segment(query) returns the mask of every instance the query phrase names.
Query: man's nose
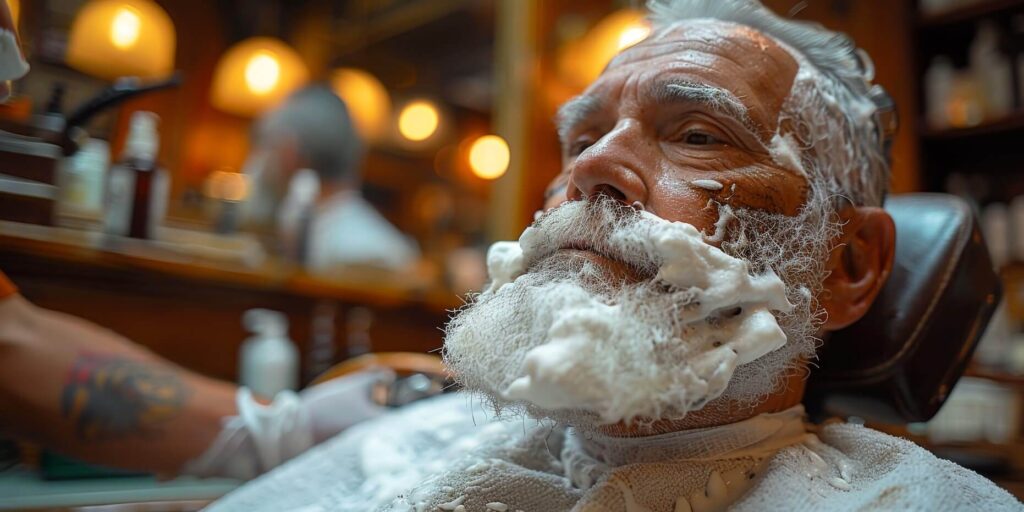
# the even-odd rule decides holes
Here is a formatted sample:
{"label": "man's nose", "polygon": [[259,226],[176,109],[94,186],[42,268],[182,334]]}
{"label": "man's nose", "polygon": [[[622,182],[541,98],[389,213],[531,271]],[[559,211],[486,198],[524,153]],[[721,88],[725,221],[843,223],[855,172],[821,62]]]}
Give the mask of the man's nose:
{"label": "man's nose", "polygon": [[602,194],[628,205],[638,202],[645,204],[647,200],[647,189],[639,173],[643,165],[642,159],[639,153],[643,148],[638,126],[630,123],[622,123],[580,154],[573,162],[567,189],[567,200],[580,200]]}

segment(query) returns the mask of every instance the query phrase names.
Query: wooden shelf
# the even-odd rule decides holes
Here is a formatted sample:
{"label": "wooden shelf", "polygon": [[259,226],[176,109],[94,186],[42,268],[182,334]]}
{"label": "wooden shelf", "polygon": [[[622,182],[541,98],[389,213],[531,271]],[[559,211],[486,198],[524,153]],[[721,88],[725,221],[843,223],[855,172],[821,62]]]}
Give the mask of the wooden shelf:
{"label": "wooden shelf", "polygon": [[966,139],[984,135],[997,135],[1020,131],[1024,132],[1024,111],[1017,111],[1003,118],[984,122],[976,126],[964,128],[947,128],[939,129],[925,128],[922,132],[922,137],[927,141],[949,141],[959,139]]}
{"label": "wooden shelf", "polygon": [[979,0],[976,4],[954,9],[936,14],[922,15],[918,17],[918,27],[923,30],[934,30],[966,22],[971,22],[987,16],[1002,14],[1011,10],[1020,9],[1024,10],[1024,0]]}

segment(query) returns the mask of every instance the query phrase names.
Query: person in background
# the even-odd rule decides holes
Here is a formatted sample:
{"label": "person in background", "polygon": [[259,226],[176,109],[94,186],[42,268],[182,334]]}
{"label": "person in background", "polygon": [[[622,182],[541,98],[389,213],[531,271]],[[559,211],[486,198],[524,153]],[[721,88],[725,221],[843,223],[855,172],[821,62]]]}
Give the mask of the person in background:
{"label": "person in background", "polygon": [[354,265],[379,267],[391,270],[405,270],[418,260],[419,252],[415,243],[393,226],[360,196],[360,168],[364,151],[344,102],[324,85],[311,85],[295,92],[280,106],[259,120],[253,135],[254,146],[244,170],[253,185],[252,194],[245,207],[247,220],[258,225],[274,225],[285,253],[303,263],[314,273],[328,273],[340,267]]}
{"label": "person in background", "polygon": [[276,466],[358,422],[380,415],[386,410],[372,402],[369,391],[374,384],[394,377],[388,372],[366,372],[316,385],[299,393],[284,391],[271,400],[254,397],[248,390],[186,370],[111,331],[76,317],[37,307],[20,295],[14,285],[0,272],[0,431],[91,463],[172,476],[182,474],[250,479]]}
{"label": "person in background", "polygon": [[[250,479],[266,471],[356,423],[385,412],[370,399],[370,388],[377,382],[394,378],[390,372],[364,372],[315,386],[299,393],[285,391],[274,397],[255,397],[245,388],[206,377],[181,368],[116,333],[76,317],[37,307],[20,295],[12,283],[0,271],[0,431],[92,463],[171,476],[182,474]],[[6,2],[0,0],[0,103],[11,92],[8,81],[22,77],[28,70],[17,43],[17,35]]]}

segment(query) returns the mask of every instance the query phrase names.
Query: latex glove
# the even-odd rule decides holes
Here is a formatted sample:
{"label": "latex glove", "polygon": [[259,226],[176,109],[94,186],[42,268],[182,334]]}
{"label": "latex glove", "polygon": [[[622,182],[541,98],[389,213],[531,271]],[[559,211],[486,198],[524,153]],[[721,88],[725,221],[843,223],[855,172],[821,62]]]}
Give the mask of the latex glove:
{"label": "latex glove", "polygon": [[300,398],[311,419],[314,445],[323,442],[355,424],[385,414],[389,409],[374,402],[371,398],[372,389],[378,384],[392,384],[397,378],[393,371],[385,369],[364,371],[307,388],[300,393]]}
{"label": "latex glove", "polygon": [[395,374],[389,370],[370,370],[326,382],[297,393],[290,391],[280,392],[269,405],[260,405],[247,388],[240,388],[236,397],[238,415],[224,418],[222,431],[202,455],[186,464],[181,473],[205,477],[227,477],[248,480],[277,466],[355,424],[375,417],[387,412],[387,408],[375,404],[371,399],[372,388],[378,383],[394,382]]}

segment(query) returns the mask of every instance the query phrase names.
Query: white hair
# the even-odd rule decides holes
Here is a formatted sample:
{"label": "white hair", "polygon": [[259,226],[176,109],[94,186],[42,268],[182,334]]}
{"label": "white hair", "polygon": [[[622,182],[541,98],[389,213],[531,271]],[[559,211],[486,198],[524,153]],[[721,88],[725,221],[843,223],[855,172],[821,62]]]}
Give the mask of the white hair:
{"label": "white hair", "polygon": [[365,150],[356,130],[350,113],[344,101],[323,84],[312,84],[297,90],[289,95],[284,102],[261,119],[256,129],[257,144],[263,145],[286,134],[294,136],[298,144],[297,149],[304,160],[303,165],[312,168],[323,181],[333,183],[338,182],[357,183],[360,169]]}
{"label": "white hair", "polygon": [[874,70],[869,57],[846,35],[828,30],[819,24],[781,18],[756,0],[649,0],[648,5],[655,28],[659,30],[686,20],[711,19],[749,26],[776,40],[791,51],[801,67],[779,118],[779,129],[800,147],[805,169],[816,169],[810,186],[824,188],[828,196],[845,198],[858,205],[880,206],[888,189],[890,126],[883,126],[891,112],[892,102],[879,85],[872,85]]}

